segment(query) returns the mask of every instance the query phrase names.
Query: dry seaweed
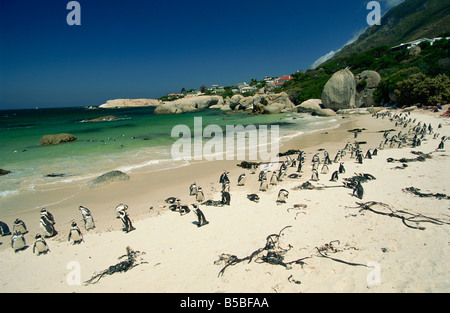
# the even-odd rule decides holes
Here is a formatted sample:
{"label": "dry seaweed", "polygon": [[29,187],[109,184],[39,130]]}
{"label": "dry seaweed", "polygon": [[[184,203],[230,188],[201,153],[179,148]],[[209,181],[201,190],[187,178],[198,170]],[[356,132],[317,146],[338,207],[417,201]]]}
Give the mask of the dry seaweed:
{"label": "dry seaweed", "polygon": [[259,167],[262,163],[251,162],[243,161],[241,163],[237,164],[237,166],[245,169],[255,169]]}
{"label": "dry seaweed", "polygon": [[432,158],[431,153],[427,154],[423,153],[419,151],[413,151],[410,153],[417,155],[417,157],[415,158],[403,158],[399,159],[389,158],[387,160],[388,163],[397,162],[403,163],[418,162],[424,162],[428,159],[430,159]]}
{"label": "dry seaweed", "polygon": [[95,284],[99,282],[104,276],[111,275],[121,272],[126,272],[131,269],[142,263],[148,263],[143,261],[137,263],[137,257],[142,254],[146,252],[134,251],[129,246],[126,248],[127,254],[123,255],[118,258],[119,260],[126,257],[127,259],[109,267],[108,269],[104,270],[97,274],[96,274],[88,280],[84,282],[85,287],[90,284]]}
{"label": "dry seaweed", "polygon": [[[437,225],[443,225],[445,224],[450,225],[450,223],[437,219],[420,214],[416,214],[401,210],[399,211],[395,211],[386,204],[379,202],[374,201],[370,201],[365,203],[356,203],[360,209],[359,212],[368,211],[381,215],[386,216],[397,218],[401,220],[405,226],[409,228],[421,230],[425,230],[427,228],[419,226],[420,223],[431,223]],[[371,207],[378,206],[383,209],[386,211],[377,210]],[[408,223],[415,223],[417,226],[411,225]]]}
{"label": "dry seaweed", "polygon": [[443,199],[450,199],[450,196],[445,195],[447,194],[435,193],[424,193],[420,192],[420,189],[413,187],[409,187],[402,190],[405,192],[408,192],[420,197],[432,197],[440,200]]}
{"label": "dry seaweed", "polygon": [[286,152],[282,153],[278,153],[277,157],[281,157],[291,155],[298,154],[302,152],[301,150],[291,149]]}

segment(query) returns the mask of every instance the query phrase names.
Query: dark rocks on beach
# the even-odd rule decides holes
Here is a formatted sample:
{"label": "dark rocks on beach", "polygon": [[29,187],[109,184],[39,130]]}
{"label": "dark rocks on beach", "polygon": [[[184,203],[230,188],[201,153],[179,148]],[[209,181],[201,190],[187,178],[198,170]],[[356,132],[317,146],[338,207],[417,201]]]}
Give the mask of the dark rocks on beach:
{"label": "dark rocks on beach", "polygon": [[75,141],[78,139],[74,135],[66,133],[62,133],[58,134],[55,134],[45,135],[41,137],[39,145],[42,146],[57,145],[62,143]]}
{"label": "dark rocks on beach", "polygon": [[3,176],[8,174],[12,172],[7,170],[1,169],[0,170],[0,176]]}
{"label": "dark rocks on beach", "polygon": [[127,181],[130,179],[129,175],[117,170],[113,171],[111,171],[100,176],[92,180],[87,182],[86,184],[88,187],[93,188],[99,187],[110,183],[116,181]]}

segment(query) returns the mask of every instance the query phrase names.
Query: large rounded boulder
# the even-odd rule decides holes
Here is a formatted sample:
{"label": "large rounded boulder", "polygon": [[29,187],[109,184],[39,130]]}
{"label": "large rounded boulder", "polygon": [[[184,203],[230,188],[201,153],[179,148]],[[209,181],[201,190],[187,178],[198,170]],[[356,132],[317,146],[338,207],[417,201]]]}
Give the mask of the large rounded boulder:
{"label": "large rounded boulder", "polygon": [[324,107],[335,110],[344,109],[354,108],[355,106],[356,85],[355,78],[352,72],[348,69],[344,69],[337,72],[332,76],[326,84],[323,90],[322,97],[322,102]]}

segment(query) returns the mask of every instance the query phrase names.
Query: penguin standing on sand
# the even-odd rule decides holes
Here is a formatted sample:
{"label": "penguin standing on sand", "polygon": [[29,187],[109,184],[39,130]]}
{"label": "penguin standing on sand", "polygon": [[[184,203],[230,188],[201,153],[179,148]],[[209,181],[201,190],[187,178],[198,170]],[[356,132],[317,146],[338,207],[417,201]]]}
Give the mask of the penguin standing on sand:
{"label": "penguin standing on sand", "polygon": [[345,168],[343,164],[345,163],[341,162],[339,168],[339,174],[341,174],[345,173]]}
{"label": "penguin standing on sand", "polygon": [[270,184],[273,185],[277,185],[278,183],[278,177],[276,171],[273,171],[273,173],[270,180]]}
{"label": "penguin standing on sand", "polygon": [[334,182],[338,180],[338,171],[335,171],[332,175],[331,179],[329,180]]}
{"label": "penguin standing on sand", "polygon": [[313,170],[312,173],[311,180],[314,181],[319,181],[319,176],[317,170]]}
{"label": "penguin standing on sand", "polygon": [[230,192],[230,184],[227,182],[226,182],[222,184],[222,192]]}
{"label": "penguin standing on sand", "polygon": [[191,184],[189,190],[190,188],[190,196],[193,196],[197,194],[197,186],[195,182]]}
{"label": "penguin standing on sand", "polygon": [[358,198],[361,199],[362,199],[364,194],[364,190],[360,182],[358,180],[358,182],[353,191],[353,194],[354,196],[356,192]]}
{"label": "penguin standing on sand", "polygon": [[278,194],[277,201],[277,203],[286,203],[286,199],[288,198],[289,194],[289,192],[287,190],[283,189],[281,189]]}
{"label": "penguin standing on sand", "polygon": [[45,237],[52,237],[56,235],[57,233],[53,225],[46,217],[47,216],[42,215],[40,218],[40,228],[43,233]]}
{"label": "penguin standing on sand", "polygon": [[26,234],[28,232],[25,223],[23,221],[17,218],[14,222],[13,227],[13,232],[18,231],[22,234]]}
{"label": "penguin standing on sand", "polygon": [[7,224],[1,221],[0,222],[0,235],[3,236],[11,235],[10,229],[9,228]]}
{"label": "penguin standing on sand", "polygon": [[79,210],[81,211],[82,217],[85,227],[86,230],[94,229],[95,228],[95,224],[93,218],[89,209],[85,207],[81,206],[79,206]]}
{"label": "penguin standing on sand", "polygon": [[199,202],[203,202],[205,199],[203,191],[201,187],[198,187],[196,197],[196,201]]}
{"label": "penguin standing on sand", "polygon": [[231,197],[230,193],[226,191],[224,191],[223,193],[222,191],[222,196],[221,203],[224,205],[228,205],[228,206],[230,205]]}
{"label": "penguin standing on sand", "polygon": [[83,237],[79,228],[76,223],[77,222],[72,222],[71,227],[70,231],[69,229],[68,241],[70,241],[72,238],[73,243],[71,244],[79,244],[83,241]]}
{"label": "penguin standing on sand", "polygon": [[43,215],[50,224],[55,225],[55,220],[53,215],[48,211],[44,208],[42,208],[40,212],[42,218]]}
{"label": "penguin standing on sand", "polygon": [[260,186],[259,190],[264,192],[268,190],[268,182],[266,178],[264,177],[261,182],[260,185]]}
{"label": "penguin standing on sand", "polygon": [[45,254],[50,251],[50,250],[46,242],[39,233],[35,235],[35,241],[33,247],[33,253],[36,253],[36,250],[38,256],[42,254]]}
{"label": "penguin standing on sand", "polygon": [[329,170],[328,165],[325,163],[324,163],[321,170],[321,174],[328,174]]}
{"label": "penguin standing on sand", "polygon": [[225,173],[222,173],[219,179],[219,183],[223,184],[223,183],[227,182],[230,183],[230,181],[228,177],[229,172],[225,171],[223,172]]}
{"label": "penguin standing on sand", "polygon": [[244,173],[240,175],[238,179],[238,186],[244,186],[246,181],[246,174]]}
{"label": "penguin standing on sand", "polygon": [[11,247],[15,250],[13,251],[17,252],[24,249],[26,246],[26,242],[24,237],[20,232],[16,230],[16,232],[15,230],[11,239]]}
{"label": "penguin standing on sand", "polygon": [[120,218],[122,222],[124,227],[123,230],[124,231],[127,233],[133,230],[135,230],[129,217],[126,211],[120,211],[119,214],[119,218]]}
{"label": "penguin standing on sand", "polygon": [[197,227],[201,227],[205,225],[209,224],[209,223],[206,219],[202,211],[199,209],[197,204],[192,204],[194,213],[197,215],[198,221]]}

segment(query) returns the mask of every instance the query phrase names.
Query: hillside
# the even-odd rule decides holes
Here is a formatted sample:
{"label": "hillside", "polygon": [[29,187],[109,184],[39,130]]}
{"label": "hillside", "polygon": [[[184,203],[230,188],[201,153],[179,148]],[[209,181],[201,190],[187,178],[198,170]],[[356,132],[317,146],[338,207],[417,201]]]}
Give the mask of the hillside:
{"label": "hillside", "polygon": [[346,46],[337,53],[332,59],[336,59],[351,55],[353,53],[359,53],[382,45],[393,46],[406,42],[421,38],[433,38],[450,31],[450,2],[439,0],[406,0],[406,1],[391,9],[382,17],[380,26],[375,25],[370,27],[354,42]]}

